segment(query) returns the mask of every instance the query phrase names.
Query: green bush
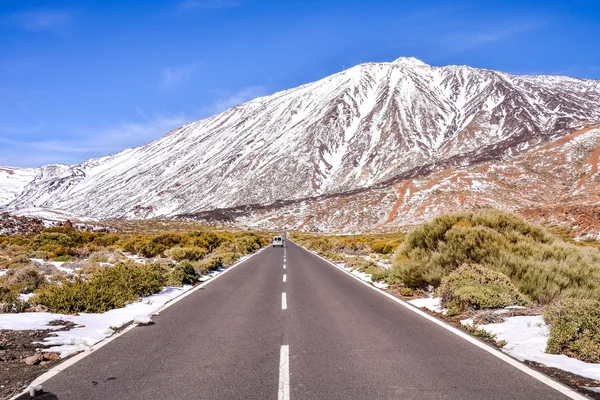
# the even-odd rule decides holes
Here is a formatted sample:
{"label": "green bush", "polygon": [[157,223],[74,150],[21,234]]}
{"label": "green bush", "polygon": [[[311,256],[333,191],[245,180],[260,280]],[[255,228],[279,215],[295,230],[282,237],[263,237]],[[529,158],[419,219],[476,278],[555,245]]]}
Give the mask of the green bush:
{"label": "green bush", "polygon": [[183,261],[177,265],[171,270],[167,279],[167,285],[171,286],[175,286],[190,285],[196,283],[198,277],[193,265],[188,261]]}
{"label": "green bush", "polygon": [[579,359],[586,362],[600,363],[600,301],[596,300],[572,299],[566,299],[546,308],[544,312],[544,320],[551,325],[550,336],[547,345],[546,352],[552,354],[562,354]]}
{"label": "green bush", "polygon": [[58,256],[53,258],[53,261],[60,262],[71,262],[75,260],[76,259],[72,256],[68,255],[61,255],[63,256]]}
{"label": "green bush", "polygon": [[9,291],[3,292],[3,288],[0,286],[0,313],[17,313],[24,312],[30,305],[28,302],[20,300],[17,294]]}
{"label": "green bush", "polygon": [[539,303],[546,304],[561,296],[571,296],[585,298],[600,298],[600,253],[594,249],[577,247],[558,240],[541,228],[529,224],[514,214],[493,210],[477,213],[463,213],[440,216],[418,227],[408,234],[394,256],[393,278],[412,288],[438,287],[443,279],[463,264],[478,264],[485,268],[500,272],[508,276],[519,291]]}
{"label": "green bush", "polygon": [[55,232],[48,232],[46,231],[37,236],[33,244],[33,247],[36,248],[49,245],[60,246],[70,246],[74,243],[71,237],[63,233]]}
{"label": "green bush", "polygon": [[389,270],[385,269],[380,269],[377,271],[373,272],[371,277],[372,281],[385,281],[387,282],[389,275]]}
{"label": "green bush", "polygon": [[210,271],[215,270],[224,266],[222,257],[218,255],[212,255],[205,259],[195,263],[195,269],[198,274],[203,274]]}
{"label": "green bush", "polygon": [[371,249],[376,253],[383,254],[390,254],[394,252],[398,246],[399,244],[395,242],[377,241],[371,244],[370,245]]}
{"label": "green bush", "polygon": [[46,282],[43,275],[39,274],[33,266],[27,266],[13,270],[9,270],[9,273],[3,278],[4,284],[10,290],[15,293],[31,293]]}
{"label": "green bush", "polygon": [[443,303],[455,310],[462,311],[469,309],[496,308],[502,308],[513,305],[528,305],[529,301],[515,288],[508,277],[501,273],[477,265],[465,264],[441,280],[443,281],[438,289],[438,294],[441,298]]}
{"label": "green bush", "polygon": [[167,271],[161,266],[157,264],[140,264],[132,262],[118,263],[112,267],[98,269],[88,280],[78,276],[72,280],[64,280],[60,285],[55,284],[44,287],[29,301],[33,304],[44,304],[51,312],[71,314],[83,312],[92,313],[101,313],[116,308],[123,307],[143,296],[147,296],[160,291],[167,281]]}
{"label": "green bush", "polygon": [[151,239],[150,239],[135,243],[134,251],[139,255],[148,258],[156,257],[161,255],[168,248],[162,244]]}
{"label": "green bush", "polygon": [[366,270],[374,267],[376,269],[378,268],[374,262],[361,257],[347,257],[345,260],[345,267],[358,270],[365,272],[367,272]]}
{"label": "green bush", "polygon": [[205,248],[209,253],[216,249],[224,240],[215,233],[206,231],[200,232],[192,232],[186,243],[186,246],[199,247]]}
{"label": "green bush", "polygon": [[221,261],[222,266],[230,266],[234,264],[241,256],[241,254],[236,252],[220,252],[216,254],[213,257],[220,259]]}
{"label": "green bush", "polygon": [[165,255],[177,261],[181,261],[185,260],[192,261],[196,261],[201,259],[207,254],[207,250],[202,247],[184,247],[177,246],[165,251]]}
{"label": "green bush", "polygon": [[319,255],[333,262],[343,262],[345,258],[345,257],[337,253],[330,251],[326,251],[324,252],[320,252]]}

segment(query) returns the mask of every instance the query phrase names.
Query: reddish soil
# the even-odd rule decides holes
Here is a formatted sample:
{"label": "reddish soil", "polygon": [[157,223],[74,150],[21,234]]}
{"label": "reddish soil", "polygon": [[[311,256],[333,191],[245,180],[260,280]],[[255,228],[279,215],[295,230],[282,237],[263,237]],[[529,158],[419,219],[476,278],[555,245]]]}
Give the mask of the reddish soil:
{"label": "reddish soil", "polygon": [[404,181],[398,190],[398,198],[391,210],[385,223],[389,223],[395,220],[398,214],[398,210],[404,201],[405,194],[408,188],[412,182],[411,180]]}
{"label": "reddish soil", "polygon": [[577,234],[584,234],[588,232],[600,232],[600,205],[559,205],[561,206],[535,208],[523,210],[519,212],[527,219],[542,224],[564,223],[568,227],[574,229]]}

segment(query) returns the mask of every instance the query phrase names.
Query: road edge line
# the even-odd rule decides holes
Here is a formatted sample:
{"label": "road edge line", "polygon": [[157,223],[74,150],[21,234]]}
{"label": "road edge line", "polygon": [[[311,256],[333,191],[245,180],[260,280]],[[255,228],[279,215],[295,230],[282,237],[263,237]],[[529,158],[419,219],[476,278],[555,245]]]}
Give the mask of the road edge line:
{"label": "road edge line", "polygon": [[557,381],[554,380],[542,373],[532,369],[518,360],[483,342],[476,339],[465,332],[435,317],[430,315],[405,301],[394,296],[376,287],[370,283],[362,280],[343,268],[338,266],[330,261],[298,244],[294,242],[293,243],[310,253],[323,260],[335,268],[345,273],[359,282],[398,303],[413,312],[462,338],[530,376],[574,400],[589,400],[590,398],[581,394]]}
{"label": "road edge line", "polygon": [[[92,345],[89,350],[83,351],[73,356],[39,376],[30,383],[25,390],[9,398],[9,400],[16,400],[23,395],[28,394],[30,388],[42,384],[66,369],[92,354],[97,350],[114,340],[140,325],[136,323],[129,323],[131,324],[121,331]],[[243,260],[229,267],[217,275],[175,298],[171,300],[158,310],[159,313],[186,297],[197,291],[225,274],[231,270],[243,264],[269,247],[269,244]]]}

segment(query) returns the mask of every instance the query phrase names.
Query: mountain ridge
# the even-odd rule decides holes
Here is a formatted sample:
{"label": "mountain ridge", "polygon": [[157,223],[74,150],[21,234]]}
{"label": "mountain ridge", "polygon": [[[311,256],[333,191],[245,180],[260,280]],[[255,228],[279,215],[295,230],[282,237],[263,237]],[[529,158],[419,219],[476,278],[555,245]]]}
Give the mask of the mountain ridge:
{"label": "mountain ridge", "polygon": [[[311,83],[255,99],[203,120],[189,123],[148,144],[74,165],[50,165],[36,169],[32,180],[6,190],[7,175],[0,168],[0,208],[11,211],[33,208],[53,208],[96,218],[126,218],[171,217],[255,204],[262,205],[385,187],[400,181],[430,174],[441,169],[458,168],[485,162],[508,160],[582,128],[600,122],[600,82],[559,76],[517,76],[495,71],[461,66],[432,67],[416,59],[402,57],[390,63],[365,63]],[[30,179],[31,173],[12,168]]]}

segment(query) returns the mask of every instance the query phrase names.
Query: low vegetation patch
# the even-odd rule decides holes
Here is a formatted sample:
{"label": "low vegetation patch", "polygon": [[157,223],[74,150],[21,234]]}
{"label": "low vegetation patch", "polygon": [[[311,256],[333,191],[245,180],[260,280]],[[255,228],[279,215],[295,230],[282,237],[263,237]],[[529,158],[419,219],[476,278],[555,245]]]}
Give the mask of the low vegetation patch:
{"label": "low vegetation patch", "polygon": [[[102,312],[125,305],[141,297],[158,292],[166,285],[179,286],[196,282],[198,277],[218,268],[229,266],[246,254],[252,253],[268,243],[271,235],[241,231],[237,232],[214,231],[164,232],[152,234],[130,233],[84,232],[70,227],[53,227],[31,236],[0,236],[0,269],[7,269],[6,274],[0,277],[0,312],[20,312],[36,304],[45,305],[50,311],[66,313],[89,312]],[[50,262],[63,262],[62,268],[65,272],[59,270]],[[29,298],[21,295],[36,293],[35,297]]]}
{"label": "low vegetation patch", "polygon": [[325,236],[302,233],[295,233],[291,236],[294,241],[311,250],[315,251],[321,256],[335,263],[343,263],[346,267],[366,273],[371,275],[372,281],[386,281],[390,271],[384,266],[380,265],[375,261],[381,261],[389,263],[391,255],[401,243],[404,238],[404,233],[384,234],[342,235]]}
{"label": "low vegetation patch", "polygon": [[547,345],[546,352],[553,354],[564,354],[587,362],[600,363],[600,301],[584,299],[566,299],[546,308],[544,314],[544,320],[551,326],[550,335]]}
{"label": "low vegetation patch", "polygon": [[321,254],[330,253],[335,253],[345,255],[359,255],[366,256],[371,254],[386,255],[392,255],[404,238],[404,234],[400,233],[390,234],[354,235],[343,235],[321,236],[303,233],[294,233],[291,237],[293,240],[305,247],[315,251]]}
{"label": "low vegetation patch", "polygon": [[451,310],[458,311],[464,311],[470,309],[499,308],[503,308],[507,306],[516,305],[524,306],[530,303],[515,287],[507,276],[499,272],[482,267],[482,266],[470,264],[465,264],[442,279],[441,285],[438,289],[438,294],[441,298],[443,303]]}
{"label": "low vegetation patch", "polygon": [[43,286],[30,301],[33,305],[38,304],[46,306],[50,312],[69,314],[84,312],[89,313],[101,313],[116,308],[121,308],[143,296],[147,296],[159,292],[166,284],[169,278],[169,271],[158,264],[138,264],[131,261],[117,264],[112,267],[99,269],[89,277],[78,276],[72,279],[65,280],[58,284]]}
{"label": "low vegetation patch", "polygon": [[410,232],[396,252],[390,280],[415,288],[439,287],[443,279],[464,264],[474,264],[504,274],[520,292],[539,304],[547,304],[560,297],[600,298],[600,254],[596,249],[573,246],[556,238],[542,228],[530,224],[514,214],[492,210],[478,213],[460,213],[440,216]]}

